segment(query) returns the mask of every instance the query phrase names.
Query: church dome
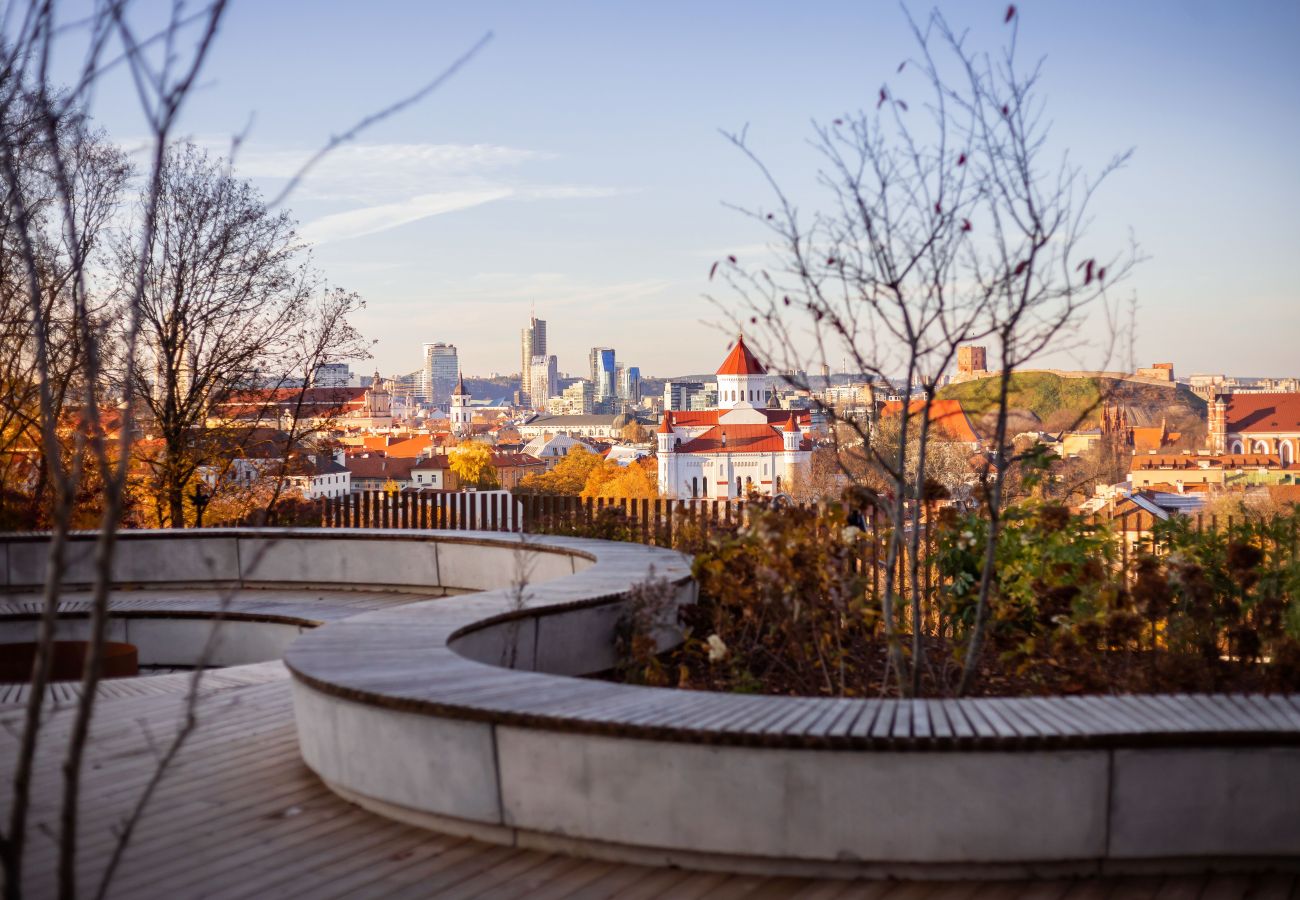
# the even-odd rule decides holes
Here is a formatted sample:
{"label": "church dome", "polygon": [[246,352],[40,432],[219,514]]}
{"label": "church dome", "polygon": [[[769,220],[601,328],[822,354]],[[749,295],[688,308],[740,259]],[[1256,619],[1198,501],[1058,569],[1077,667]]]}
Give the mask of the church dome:
{"label": "church dome", "polygon": [[635,417],[627,413],[623,413],[613,418],[612,427],[617,429],[621,429],[636,421]]}

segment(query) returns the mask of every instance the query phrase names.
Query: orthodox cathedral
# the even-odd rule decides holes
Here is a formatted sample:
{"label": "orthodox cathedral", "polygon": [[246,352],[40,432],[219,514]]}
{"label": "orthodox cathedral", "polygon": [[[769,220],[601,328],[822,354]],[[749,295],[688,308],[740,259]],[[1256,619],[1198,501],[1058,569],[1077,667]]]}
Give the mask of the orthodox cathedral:
{"label": "orthodox cathedral", "polygon": [[718,409],[701,411],[666,411],[657,432],[658,488],[663,497],[710,499],[745,498],[751,490],[767,497],[790,490],[797,479],[807,475],[811,466],[812,444],[804,435],[810,426],[809,411],[771,408],[775,397],[769,374],[740,337],[717,371]]}

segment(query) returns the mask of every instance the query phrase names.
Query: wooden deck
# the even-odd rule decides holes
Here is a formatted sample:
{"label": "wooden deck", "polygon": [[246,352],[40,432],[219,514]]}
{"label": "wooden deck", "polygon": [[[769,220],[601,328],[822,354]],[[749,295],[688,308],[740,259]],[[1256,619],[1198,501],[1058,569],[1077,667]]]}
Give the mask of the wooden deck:
{"label": "wooden deck", "polygon": [[[1297,896],[1297,881],[1289,875],[1034,882],[857,882],[748,877],[597,862],[443,836],[377,817],[336,797],[302,764],[297,750],[288,680],[283,665],[271,663],[210,673],[199,704],[200,725],[163,782],[126,856],[109,896],[121,898],[356,897],[647,898],[887,898],[891,900],[998,900],[1029,896],[1040,900],[1282,898]],[[85,773],[81,873],[83,893],[91,894],[115,841],[113,830],[155,766],[155,749],[169,738],[183,704],[187,673],[107,684],[98,707]],[[27,861],[27,896],[46,897],[55,893],[54,873],[60,751],[72,715],[64,702],[53,711],[42,743]],[[11,705],[0,711],[0,770],[7,783],[14,761],[19,710]]]}

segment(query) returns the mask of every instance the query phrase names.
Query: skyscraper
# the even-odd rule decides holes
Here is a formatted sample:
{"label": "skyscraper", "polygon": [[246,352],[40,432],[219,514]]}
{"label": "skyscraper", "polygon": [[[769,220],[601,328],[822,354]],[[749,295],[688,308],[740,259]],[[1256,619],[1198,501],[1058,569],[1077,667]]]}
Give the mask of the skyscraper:
{"label": "skyscraper", "polygon": [[312,386],[320,388],[331,388],[346,387],[350,384],[351,378],[350,366],[346,363],[326,363],[317,367],[312,379]]}
{"label": "skyscraper", "polygon": [[591,376],[595,402],[600,403],[616,395],[617,389],[615,351],[611,348],[602,347],[593,347],[590,352],[589,357]]}
{"label": "skyscraper", "polygon": [[[536,408],[537,402],[531,385],[533,361],[535,357],[547,355],[546,321],[537,319],[535,315],[530,317],[530,325],[521,331],[521,391]],[[541,398],[542,403],[548,397],[544,388]]]}
{"label": "skyscraper", "polygon": [[634,405],[638,404],[641,398],[640,391],[640,372],[639,367],[619,364],[619,377],[618,392],[620,399],[627,404]]}
{"label": "skyscraper", "polygon": [[423,352],[424,362],[420,388],[426,402],[440,404],[449,398],[451,389],[459,377],[459,364],[457,348],[453,345],[442,342],[423,343]]}
{"label": "skyscraper", "polygon": [[558,393],[558,377],[557,356],[536,355],[532,358],[529,370],[529,380],[530,388],[529,397],[532,408],[540,410],[545,408],[548,399]]}

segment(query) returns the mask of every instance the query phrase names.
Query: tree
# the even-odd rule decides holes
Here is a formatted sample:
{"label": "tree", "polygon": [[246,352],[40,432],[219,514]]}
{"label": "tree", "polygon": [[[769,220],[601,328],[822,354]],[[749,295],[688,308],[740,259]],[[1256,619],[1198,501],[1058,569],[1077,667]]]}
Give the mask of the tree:
{"label": "tree", "polygon": [[[30,360],[30,375],[12,380],[8,386],[35,386],[35,432],[39,434],[43,477],[49,489],[50,538],[29,697],[23,717],[7,826],[0,838],[6,897],[21,897],[33,767],[52,666],[57,610],[66,570],[67,538],[78,494],[94,483],[101,509],[94,549],[83,676],[62,761],[62,802],[57,841],[59,895],[75,896],[80,777],[94,700],[102,669],[116,533],[124,503],[133,426],[131,374],[140,319],[143,269],[124,279],[118,303],[120,346],[111,348],[102,300],[91,291],[98,232],[114,209],[116,190],[126,170],[110,148],[96,152],[109,177],[86,178],[91,172],[83,110],[104,67],[120,64],[133,75],[148,132],[141,210],[135,236],[143,245],[152,242],[162,161],[178,113],[201,68],[223,13],[224,2],[192,9],[173,8],[159,33],[137,35],[121,3],[100,7],[70,26],[50,2],[28,9],[0,43],[0,172],[4,185],[0,266],[6,274],[18,273],[8,299],[19,298],[21,340],[7,345]],[[46,79],[59,39],[81,28],[90,36],[77,84],[57,92]],[[167,63],[156,69],[145,49],[163,38],[168,51]],[[126,381],[114,384],[105,371],[112,356],[125,360]],[[198,37],[192,51],[176,44],[179,35]],[[108,420],[113,410],[120,410],[112,445]],[[110,36],[120,41],[119,58],[109,48]],[[60,431],[68,424],[69,447],[60,443]],[[9,404],[9,411],[23,408],[22,401]]]}
{"label": "tree", "polygon": [[645,428],[639,422],[631,421],[620,430],[620,437],[624,442],[632,444],[640,444],[648,441],[648,434]]}
{"label": "tree", "polygon": [[[0,496],[9,497],[12,472],[38,497],[26,526],[46,525],[50,534],[36,630],[36,649],[0,837],[4,897],[22,897],[37,749],[47,711],[59,605],[68,569],[68,535],[78,512],[92,512],[97,527],[89,569],[90,597],[86,607],[86,652],[78,695],[70,711],[66,740],[43,739],[39,757],[57,759],[61,788],[59,821],[41,829],[54,844],[59,896],[76,897],[81,771],[104,658],[117,530],[125,518],[137,404],[155,396],[140,375],[152,380],[163,349],[163,396],[182,397],[202,375],[198,360],[221,349],[198,339],[225,310],[217,308],[207,322],[153,330],[156,340],[137,356],[147,306],[163,309],[167,292],[158,288],[166,254],[210,230],[204,218],[189,218],[190,233],[168,229],[163,183],[172,175],[173,130],[223,22],[226,0],[162,6],[163,13],[126,0],[71,11],[51,0],[6,15],[0,49],[0,329],[7,353],[0,363],[0,437],[7,452]],[[141,196],[134,222],[117,220],[117,193],[129,173],[120,151],[90,130],[85,112],[108,70],[125,71],[140,106],[144,140],[137,177]],[[93,891],[105,897],[120,859],[160,780],[195,726],[198,689],[213,641],[211,636],[191,679],[175,732],[156,745],[157,762],[127,817],[112,828],[110,861]],[[282,197],[330,150],[432,92],[480,50],[490,34],[419,91],[341,131],[290,179]],[[58,90],[47,81],[56,61],[74,58],[73,83]],[[98,256],[109,225],[124,235],[115,261]],[[208,288],[202,283],[175,299],[183,306]],[[117,289],[111,294],[100,289],[117,267]],[[173,194],[168,200],[177,209],[193,198]],[[238,245],[241,237],[228,231],[225,248]],[[224,287],[238,295],[238,282],[227,280]],[[171,287],[188,280],[175,271]]]}
{"label": "tree", "polygon": [[496,470],[492,464],[492,452],[489,446],[481,442],[466,440],[450,451],[449,456],[450,469],[458,478],[461,485],[481,489],[492,489],[499,488],[500,484]]}
{"label": "tree", "polygon": [[653,499],[658,497],[657,474],[639,460],[631,461],[625,466],[613,460],[605,459],[591,469],[579,496],[585,498],[620,499]]}
{"label": "tree", "polygon": [[294,337],[300,333],[315,285],[288,212],[272,212],[252,184],[235,178],[225,164],[186,142],[168,148],[163,161],[155,204],[157,224],[146,245],[124,242],[118,254],[123,285],[130,285],[134,272],[145,272],[140,306],[141,346],[129,374],[135,398],[148,412],[152,429],[164,446],[155,473],[167,514],[166,526],[185,527],[185,497],[199,468],[209,462],[201,442],[212,405],[236,391],[279,386],[294,366]]}
{"label": "tree", "polygon": [[897,68],[898,89],[886,82],[866,109],[814,126],[813,143],[824,161],[817,180],[830,199],[825,209],[806,217],[752,147],[745,131],[728,135],[771,191],[771,204],[741,209],[770,235],[773,265],[751,267],[730,256],[713,267],[741,298],[732,321],[795,388],[814,390],[806,375],[842,361],[917,400],[920,414],[904,417],[893,446],[878,446],[866,425],[821,403],[822,413],[856,433],[855,445],[886,477],[890,488],[884,510],[891,529],[884,561],[880,612],[890,663],[900,694],[917,694],[926,665],[921,567],[922,508],[907,498],[924,495],[934,400],[961,344],[989,342],[997,392],[995,423],[981,480],[989,522],[979,594],[958,693],[969,686],[982,645],[1007,473],[1019,461],[1008,440],[1008,387],[1012,373],[1043,353],[1070,344],[1087,309],[1101,305],[1112,324],[1118,311],[1106,298],[1136,260],[1136,251],[1106,255],[1086,248],[1091,203],[1099,184],[1129,158],[1122,152],[1091,178],[1068,160],[1053,162],[1043,107],[1036,90],[1040,65],[1023,72],[1016,55],[1019,16],[1012,7],[1006,20],[1012,36],[998,60],[977,52],[935,11],[923,24],[909,18],[918,53]]}
{"label": "tree", "polygon": [[522,479],[519,486],[525,492],[555,494],[578,496],[582,493],[593,470],[602,464],[602,458],[581,445],[577,445],[549,471],[543,473],[531,474]]}

